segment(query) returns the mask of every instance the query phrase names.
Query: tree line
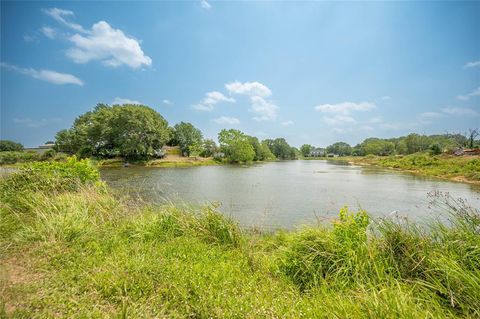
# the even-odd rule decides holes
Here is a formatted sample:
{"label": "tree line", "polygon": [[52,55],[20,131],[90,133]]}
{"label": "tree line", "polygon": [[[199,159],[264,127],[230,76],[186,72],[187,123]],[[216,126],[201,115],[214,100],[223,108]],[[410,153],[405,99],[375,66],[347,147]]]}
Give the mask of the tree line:
{"label": "tree line", "polygon": [[[376,155],[380,156],[397,155],[405,155],[420,152],[429,152],[434,155],[452,151],[459,148],[476,148],[480,147],[480,141],[475,138],[479,136],[478,129],[470,129],[469,133],[461,134],[453,134],[423,135],[412,133],[406,136],[395,138],[384,139],[372,137],[365,139],[362,143],[352,146],[345,142],[337,142],[326,147],[325,152],[342,156],[355,156]],[[303,144],[300,149],[302,156],[309,157],[314,147],[308,144]]]}
{"label": "tree line", "polygon": [[119,156],[133,160],[163,157],[162,147],[166,145],[179,147],[183,156],[192,156],[213,157],[233,163],[270,160],[277,159],[298,159],[299,151],[289,145],[283,138],[262,140],[234,129],[219,131],[218,136],[219,146],[212,139],[204,139],[201,131],[190,123],[182,122],[170,127],[167,121],[157,112],[148,106],[140,105],[114,105],[98,104],[93,110],[85,113],[76,118],[71,128],[57,132],[55,144],[58,151],[85,157],[109,158]]}

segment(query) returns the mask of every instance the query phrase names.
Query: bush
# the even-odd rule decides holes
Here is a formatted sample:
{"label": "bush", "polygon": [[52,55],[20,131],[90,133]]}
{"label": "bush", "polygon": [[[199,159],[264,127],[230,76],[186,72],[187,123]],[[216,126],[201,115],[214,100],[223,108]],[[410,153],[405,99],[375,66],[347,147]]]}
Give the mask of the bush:
{"label": "bush", "polygon": [[22,144],[18,143],[8,140],[0,140],[0,152],[9,151],[21,151],[25,148],[24,147]]}
{"label": "bush", "polygon": [[33,151],[24,152],[22,151],[7,151],[3,152],[0,152],[0,165],[11,164],[19,163],[36,161],[40,160],[40,155],[37,153]]}
{"label": "bush", "polygon": [[98,182],[100,178],[98,170],[92,166],[89,160],[77,160],[76,157],[70,157],[66,162],[35,162],[27,164],[0,183],[0,198],[4,203],[17,204],[28,204],[28,199],[32,192],[39,192],[51,195],[51,193],[69,191],[75,191],[81,186],[93,184]]}

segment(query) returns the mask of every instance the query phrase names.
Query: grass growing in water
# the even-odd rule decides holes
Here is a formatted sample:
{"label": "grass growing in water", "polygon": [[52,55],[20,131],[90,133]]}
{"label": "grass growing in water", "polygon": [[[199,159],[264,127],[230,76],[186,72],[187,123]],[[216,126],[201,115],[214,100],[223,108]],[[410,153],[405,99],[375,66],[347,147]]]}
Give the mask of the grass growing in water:
{"label": "grass growing in water", "polygon": [[[341,210],[339,219],[331,225],[313,226],[290,232],[280,231],[268,234],[260,234],[241,229],[236,223],[220,214],[212,206],[195,209],[176,206],[153,207],[137,205],[113,197],[94,175],[96,171],[85,162],[71,161],[68,169],[63,162],[39,169],[25,168],[1,183],[0,202],[0,259],[3,277],[0,286],[0,314],[14,318],[85,317],[233,318],[331,318],[431,318],[480,317],[480,215],[462,202],[448,200],[443,202],[450,218],[446,223],[433,222],[428,226],[421,226],[402,219],[371,220],[366,211],[352,212],[345,208]],[[89,178],[71,178],[77,170],[79,175]],[[28,178],[33,170],[37,174],[34,180]],[[63,187],[75,180],[74,188]]]}

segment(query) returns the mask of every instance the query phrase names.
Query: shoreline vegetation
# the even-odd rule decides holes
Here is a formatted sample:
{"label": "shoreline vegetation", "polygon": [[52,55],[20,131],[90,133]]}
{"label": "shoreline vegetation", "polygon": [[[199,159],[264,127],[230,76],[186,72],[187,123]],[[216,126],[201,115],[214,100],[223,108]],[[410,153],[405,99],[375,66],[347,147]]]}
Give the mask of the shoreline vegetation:
{"label": "shoreline vegetation", "polygon": [[463,201],[450,198],[438,193],[430,194],[432,202],[443,214],[443,224],[437,219],[420,226],[397,215],[373,220],[366,211],[351,212],[346,207],[341,210],[337,219],[328,224],[305,226],[293,231],[282,230],[263,232],[259,229],[243,228],[217,211],[216,207],[152,206],[113,196],[107,186],[100,181],[98,171],[89,160],[78,160],[74,157],[62,162],[39,162],[27,164],[0,183],[0,317],[25,318],[66,317],[73,318],[148,317],[171,318],[409,318],[471,318],[480,316],[480,214]]}
{"label": "shoreline vegetation", "polygon": [[372,166],[396,170],[396,171],[407,172],[429,177],[434,177],[459,182],[474,184],[480,184],[480,156],[469,156],[463,157],[448,155],[433,155],[426,153],[415,153],[404,156],[350,156],[331,158],[323,158],[324,160],[340,162],[345,162],[351,164],[365,166]]}

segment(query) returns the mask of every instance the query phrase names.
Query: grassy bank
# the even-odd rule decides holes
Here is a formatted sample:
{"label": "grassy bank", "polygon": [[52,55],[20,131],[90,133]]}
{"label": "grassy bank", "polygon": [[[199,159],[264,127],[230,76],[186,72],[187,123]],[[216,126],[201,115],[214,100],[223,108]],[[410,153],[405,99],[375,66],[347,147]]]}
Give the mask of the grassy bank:
{"label": "grassy bank", "polygon": [[461,156],[439,155],[435,156],[424,153],[416,153],[404,156],[364,156],[329,158],[327,160],[342,161],[346,161],[354,164],[363,165],[370,165],[407,171],[427,176],[431,176],[453,180],[474,183],[480,183],[480,158],[472,156]]}
{"label": "grassy bank", "polygon": [[296,231],[267,233],[243,229],[211,207],[192,208],[175,206],[151,207],[113,197],[106,186],[98,180],[98,172],[86,161],[69,160],[65,163],[40,163],[21,170],[0,183],[0,317],[27,318],[61,317],[72,318],[150,317],[169,318],[449,318],[459,317],[471,318],[480,316],[480,215],[460,202],[446,199],[442,202],[450,222],[446,224],[433,223],[423,227],[401,219],[371,220],[366,212],[350,212],[345,207],[334,224],[306,227]]}

